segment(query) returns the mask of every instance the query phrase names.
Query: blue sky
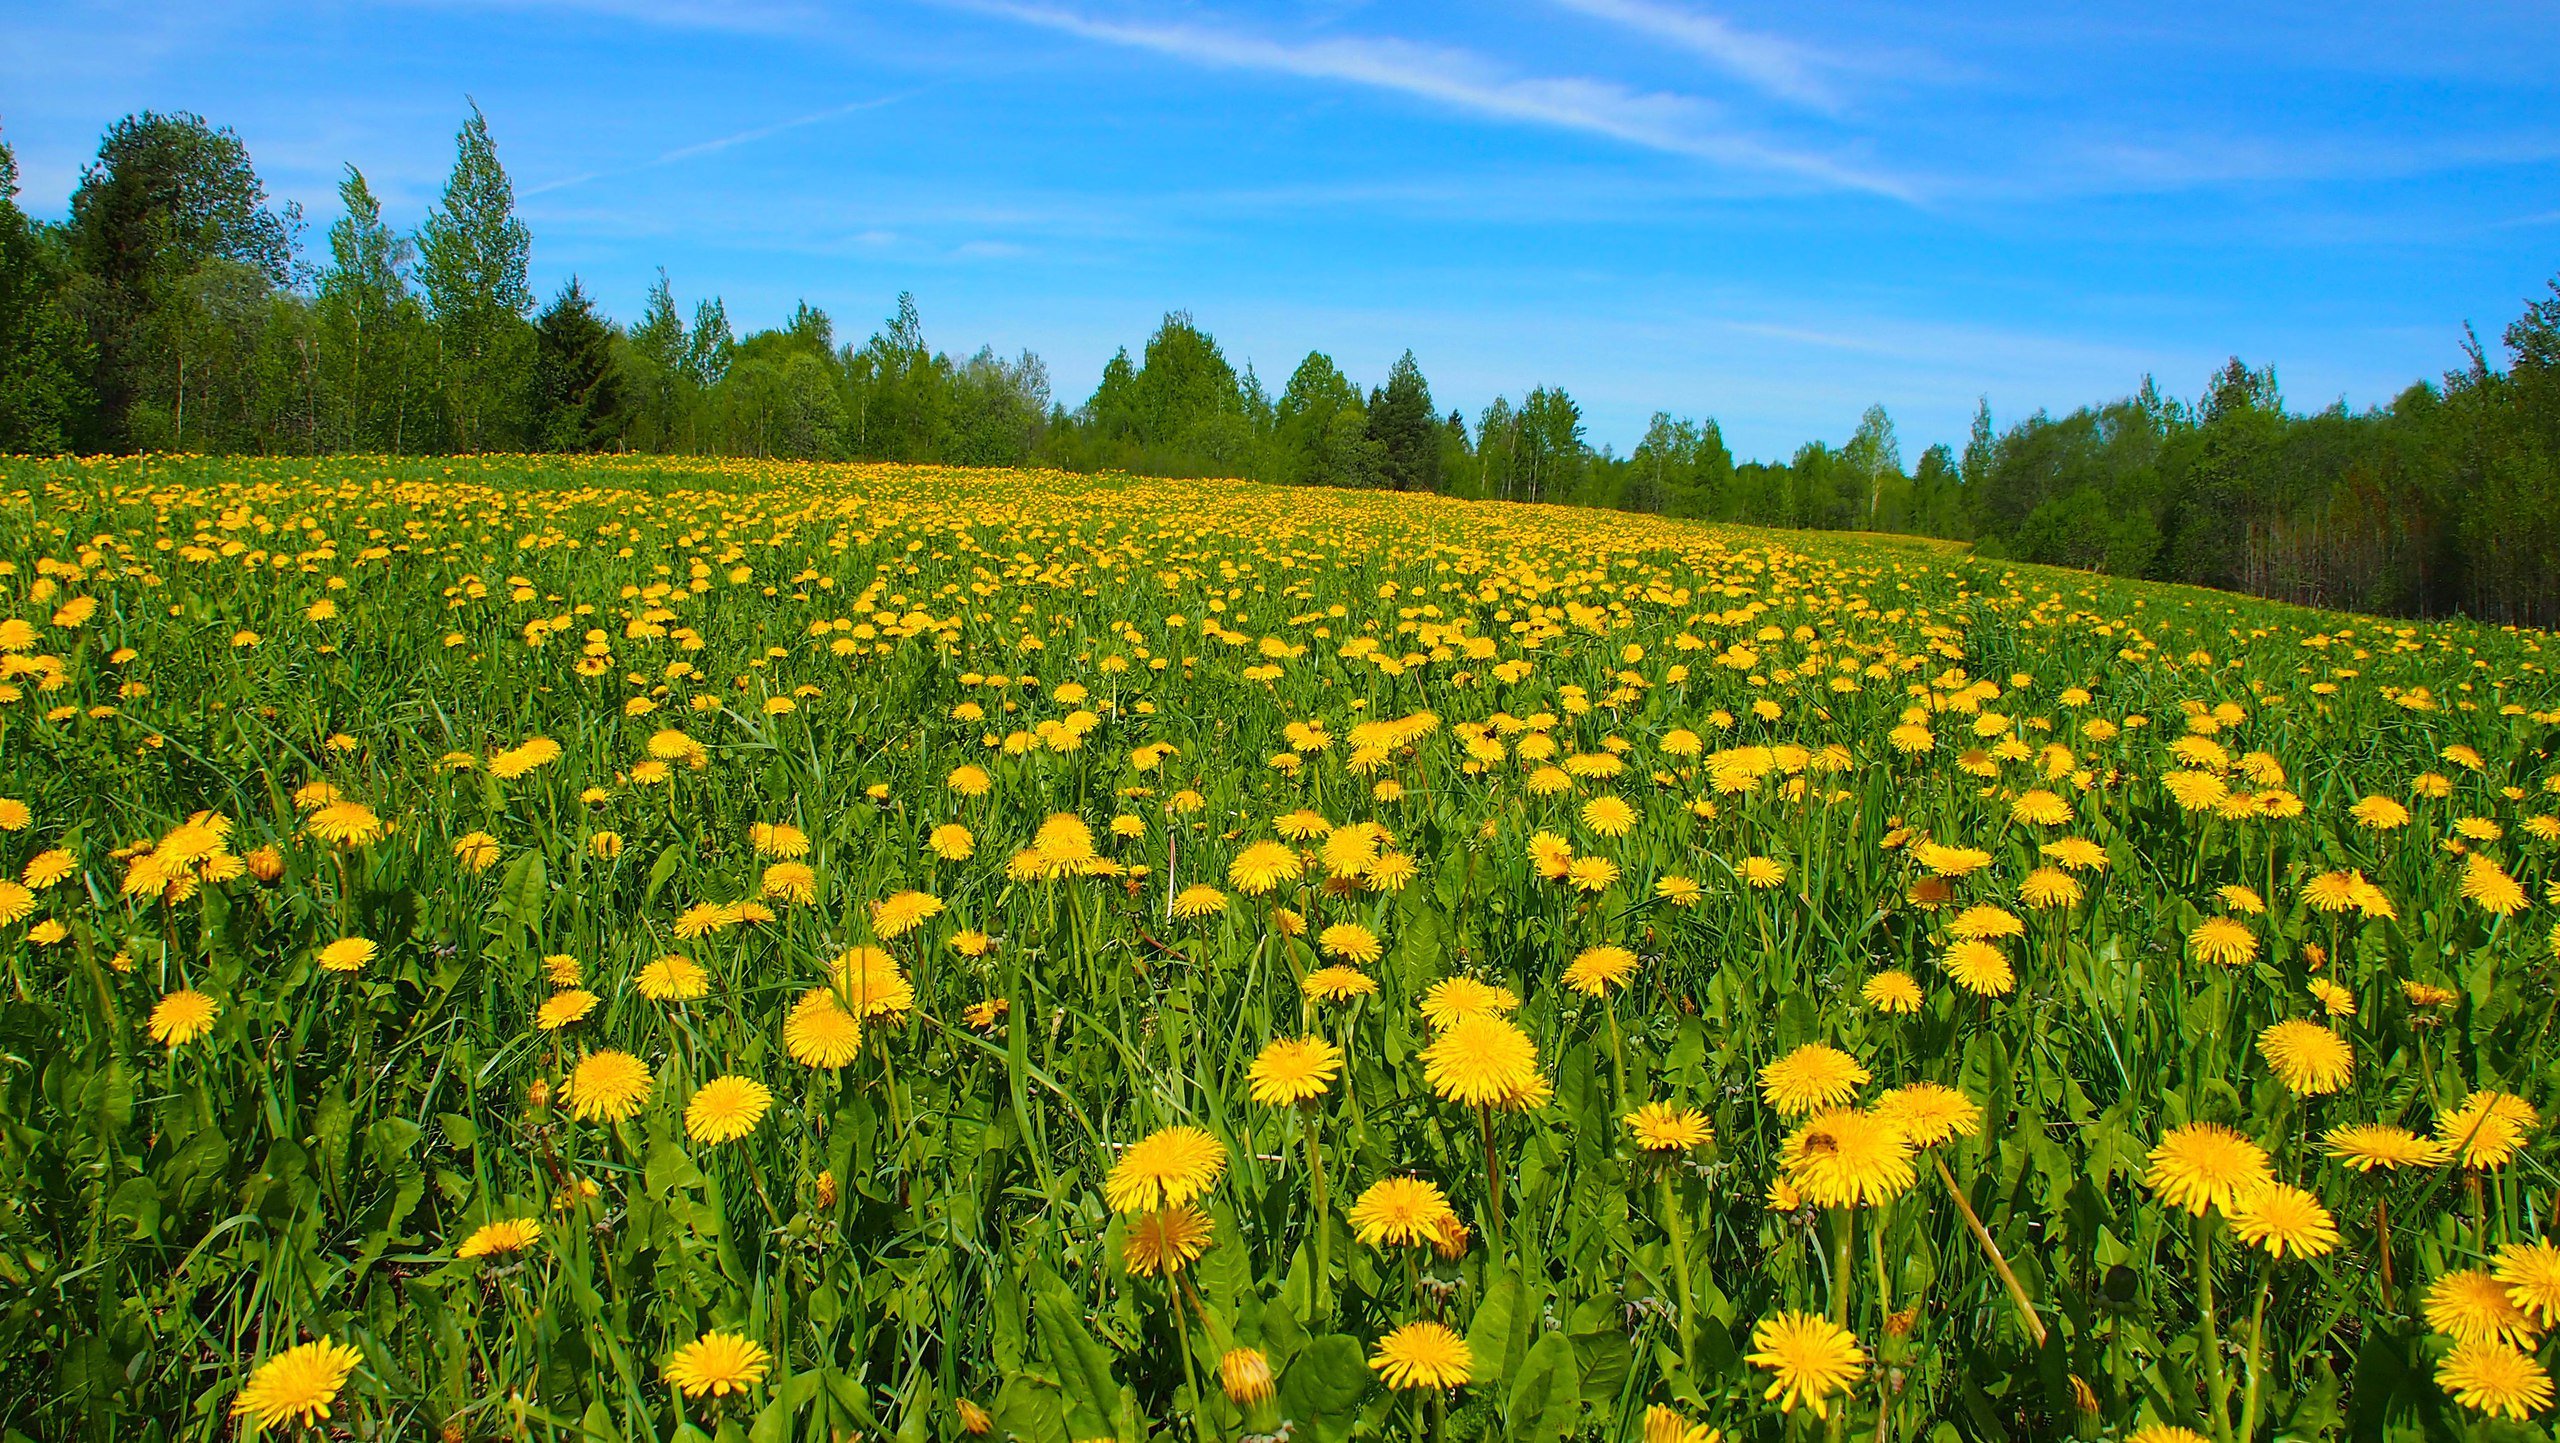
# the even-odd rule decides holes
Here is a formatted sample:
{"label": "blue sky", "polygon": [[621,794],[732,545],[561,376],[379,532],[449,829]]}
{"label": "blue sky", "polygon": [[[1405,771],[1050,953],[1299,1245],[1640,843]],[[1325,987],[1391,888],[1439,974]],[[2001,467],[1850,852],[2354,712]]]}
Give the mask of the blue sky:
{"label": "blue sky", "polygon": [[1087,395],[1107,357],[1183,306],[1276,390],[1310,347],[1370,383],[1409,345],[1445,410],[1556,383],[1583,402],[1594,442],[1629,448],[1654,409],[1716,417],[1745,458],[1845,437],[1870,402],[1890,408],[1909,459],[1931,440],[1960,441],[1978,396],[2001,422],[2131,392],[2147,371],[2187,397],[2228,354],[2275,366],[2295,406],[2368,405],[2457,364],[2464,320],[2492,336],[2560,271],[2560,8],[2543,3],[1962,5],[1678,0],[1490,0],[1452,5],[1150,0],[430,0],[377,4],[0,2],[0,130],[19,152],[27,207],[57,216],[106,123],[135,108],[192,109],[241,133],[272,190],[326,227],[342,162],[362,167],[398,224],[413,226],[440,187],[467,93],[486,109],[535,237],[534,280],[546,294],[574,272],[625,320],[662,264],[684,304],[716,292],[741,328],[776,323],[806,296],[857,341],[910,289],[937,347],[1038,350],[1069,405]]}

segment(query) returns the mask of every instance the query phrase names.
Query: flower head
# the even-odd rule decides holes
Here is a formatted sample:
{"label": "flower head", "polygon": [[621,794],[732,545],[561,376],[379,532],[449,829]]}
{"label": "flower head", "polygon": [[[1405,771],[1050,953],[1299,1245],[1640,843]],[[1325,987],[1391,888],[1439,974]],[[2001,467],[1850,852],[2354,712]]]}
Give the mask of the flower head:
{"label": "flower head", "polygon": [[2262,1148],[2231,1128],[2216,1123],[2191,1123],[2172,1129],[2148,1155],[2149,1167],[2143,1180],[2164,1202],[2200,1216],[2209,1208],[2228,1208],[2244,1193],[2271,1182],[2268,1156]]}
{"label": "flower head", "polygon": [[1423,1016],[1437,1028],[1445,1028],[1468,1016],[1497,1016],[1517,1010],[1519,998],[1508,989],[1462,975],[1445,979],[1427,990],[1419,1007]]}
{"label": "flower head", "polygon": [[1869,978],[1861,988],[1861,994],[1870,1006],[1889,1015],[1906,1016],[1916,1014],[1924,1003],[1923,991],[1908,973],[1898,969],[1891,969]]}
{"label": "flower head", "polygon": [[673,1351],[662,1369],[667,1383],[688,1398],[717,1397],[746,1392],[761,1382],[770,1370],[771,1356],[763,1346],[739,1334],[714,1331],[703,1335]]}
{"label": "flower head", "polygon": [[833,988],[816,988],[806,992],[785,1021],[784,1038],[787,1052],[795,1061],[825,1070],[838,1070],[859,1055],[863,1037],[860,1015],[844,1006]]}
{"label": "flower head", "polygon": [[2335,1249],[2339,1236],[2331,1214],[2313,1193],[2285,1183],[2268,1182],[2246,1192],[2226,1209],[2235,1234],[2244,1242],[2258,1245],[2275,1258],[2320,1256]]}
{"label": "flower head", "polygon": [[1925,1148],[1958,1136],[1975,1136],[1981,1129],[1983,1110],[1965,1092],[1930,1081],[1896,1087],[1878,1096],[1872,1111],[1902,1129],[1915,1148]]}
{"label": "flower head", "polygon": [[2447,1159],[2450,1150],[2442,1143],[2428,1139],[2395,1125],[2378,1124],[2345,1124],[2333,1127],[2323,1134],[2327,1155],[2358,1171],[2393,1170],[2405,1167],[2434,1167]]}
{"label": "flower head", "polygon": [[1122,1259],[1125,1270],[1139,1276],[1171,1277],[1204,1254],[1212,1243],[1213,1224],[1209,1216],[1194,1204],[1185,1203],[1144,1213],[1128,1223],[1124,1235]]}
{"label": "flower head", "polygon": [[1451,1022],[1423,1053],[1426,1081],[1440,1098],[1469,1106],[1523,1109],[1543,1103],[1553,1089],[1540,1068],[1535,1042],[1505,1018],[1488,1013],[1471,1013]]}
{"label": "flower head", "polygon": [[2299,1097],[2319,1096],[2337,1092],[2347,1084],[2353,1073],[2353,1052],[2346,1040],[2319,1023],[2295,1019],[2274,1024],[2260,1032],[2258,1047],[2285,1086]]}
{"label": "flower head", "polygon": [[1587,996],[1602,996],[1622,985],[1635,969],[1638,959],[1634,952],[1622,946],[1604,944],[1584,949],[1563,972],[1561,980],[1568,987]]}
{"label": "flower head", "polygon": [[572,988],[557,993],[540,1005],[534,1018],[536,1029],[543,1031],[556,1031],[582,1020],[591,1013],[600,1001],[596,994],[580,989]]}
{"label": "flower head", "polygon": [[706,995],[709,989],[709,975],[700,965],[681,955],[669,954],[660,957],[641,969],[634,983],[644,998],[657,1002],[680,1002],[696,1000]]}
{"label": "flower head", "polygon": [[2258,942],[2246,925],[2232,918],[2216,916],[2205,920],[2188,934],[2190,952],[2200,960],[2220,966],[2236,967],[2248,962],[2256,955]]}
{"label": "flower head", "polygon": [[2005,996],[2015,989],[2015,973],[2005,954],[1989,941],[1968,939],[1954,942],[1939,959],[1940,965],[1956,983],[1967,991],[1983,997]]}
{"label": "flower head", "polygon": [[2538,1126],[2538,1114],[2522,1098],[2502,1092],[2486,1090],[2473,1092],[2457,1110],[2437,1117],[2436,1139],[2450,1147],[2464,1167],[2490,1171],[2502,1166],[2524,1147],[2528,1131]]}
{"label": "flower head", "polygon": [[1397,1389],[1453,1388],[1469,1382],[1473,1374],[1474,1359],[1465,1338],[1441,1323],[1425,1321],[1405,1324],[1379,1340],[1371,1358],[1371,1367],[1389,1387]]}
{"label": "flower head", "polygon": [[289,1349],[258,1365],[231,1405],[232,1416],[246,1420],[252,1429],[270,1428],[292,1421],[308,1424],[331,1417],[331,1408],[350,1374],[362,1362],[363,1354],[354,1347],[324,1338]]}
{"label": "flower head", "polygon": [[192,989],[184,989],[164,995],[153,1008],[148,1021],[148,1029],[153,1041],[174,1049],[208,1034],[220,1009],[218,1003],[210,996]]}
{"label": "flower head", "polygon": [[1784,1057],[1761,1068],[1759,1078],[1763,1099],[1787,1118],[1802,1117],[1821,1109],[1847,1103],[1872,1076],[1852,1055],[1827,1045],[1810,1043],[1798,1047]]}
{"label": "flower head", "polygon": [[727,1074],[707,1082],[695,1092],[684,1113],[687,1136],[695,1142],[713,1144],[735,1140],[752,1132],[773,1104],[773,1094],[768,1087],[750,1078]]}
{"label": "flower head", "polygon": [[2493,1260],[2492,1271],[2514,1305],[2545,1329],[2560,1322],[2560,1247],[2539,1239],[2528,1244],[2502,1244]]}
{"label": "flower head", "polygon": [[2422,1310],[2429,1327],[2462,1343],[2500,1341],[2530,1346],[2542,1330],[2532,1317],[2514,1304],[2505,1285],[2487,1270],[2463,1269],[2444,1274],[2429,1288]]}
{"label": "flower head", "polygon": [[1456,1216],[1442,1189],[1429,1181],[1408,1177],[1388,1177],[1367,1187],[1345,1217],[1359,1241],[1373,1247],[1428,1245],[1436,1240],[1445,1222]]}
{"label": "flower head", "polygon": [[1226,1147],[1207,1131],[1186,1125],[1160,1129],[1126,1148],[1105,1181],[1105,1193],[1113,1209],[1124,1214],[1150,1212],[1187,1202],[1204,1194],[1220,1179],[1227,1165]]}
{"label": "flower head", "polygon": [[1754,1325],[1752,1349],[1744,1361],[1774,1374],[1763,1398],[1779,1400],[1782,1412],[1791,1412],[1801,1402],[1819,1418],[1827,1418],[1828,1403],[1834,1396],[1848,1393],[1865,1374],[1865,1357],[1852,1332],[1817,1314],[1785,1310]]}
{"label": "flower head", "polygon": [[2486,1414],[2522,1420],[2549,1407],[2554,1394],[2551,1378],[2534,1357],[2506,1341],[2481,1341],[2458,1343],[2437,1367],[2436,1381],[2464,1407]]}
{"label": "flower head", "polygon": [[1376,995],[1379,989],[1375,979],[1353,968],[1333,965],[1308,973],[1301,983],[1302,992],[1309,1000],[1340,1003],[1360,997]]}
{"label": "flower head", "polygon": [[525,1250],[540,1238],[543,1226],[538,1219],[528,1217],[496,1220],[477,1227],[456,1249],[455,1257],[466,1260],[509,1254]]}
{"label": "flower head", "polygon": [[1787,1137],[1780,1150],[1780,1162],[1790,1182],[1808,1200],[1822,1207],[1876,1206],[1895,1199],[1916,1182],[1912,1138],[1899,1124],[1874,1112],[1844,1108],[1818,1112]]}
{"label": "flower head", "polygon": [[1254,1101],[1267,1105],[1290,1105],[1309,1101],[1326,1093],[1344,1066],[1342,1050],[1320,1037],[1309,1037],[1274,1040],[1259,1053],[1248,1071],[1249,1091]]}
{"label": "flower head", "polygon": [[584,1121],[621,1122],[637,1114],[650,1095],[654,1078],[645,1063],[631,1053],[615,1050],[595,1051],[580,1061],[563,1088],[563,1099],[577,1117]]}
{"label": "flower head", "polygon": [[1696,1110],[1666,1102],[1656,1102],[1643,1105],[1622,1118],[1637,1148],[1650,1153],[1666,1153],[1690,1150],[1707,1145],[1712,1139],[1712,1128],[1705,1116]]}

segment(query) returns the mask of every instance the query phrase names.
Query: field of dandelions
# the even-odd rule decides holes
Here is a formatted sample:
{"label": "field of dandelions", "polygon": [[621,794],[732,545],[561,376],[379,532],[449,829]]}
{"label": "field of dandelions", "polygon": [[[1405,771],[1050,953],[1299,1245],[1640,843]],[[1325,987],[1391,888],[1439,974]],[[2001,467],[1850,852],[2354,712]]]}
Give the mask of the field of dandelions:
{"label": "field of dandelions", "polygon": [[1978,561],[1950,548],[1403,496],[927,469],[478,459],[0,463],[0,1433],[14,1439],[1103,1440],[2311,1439],[2549,1437],[2560,1309],[2549,1113],[2560,1104],[2560,652],[2535,632],[2384,622]]}

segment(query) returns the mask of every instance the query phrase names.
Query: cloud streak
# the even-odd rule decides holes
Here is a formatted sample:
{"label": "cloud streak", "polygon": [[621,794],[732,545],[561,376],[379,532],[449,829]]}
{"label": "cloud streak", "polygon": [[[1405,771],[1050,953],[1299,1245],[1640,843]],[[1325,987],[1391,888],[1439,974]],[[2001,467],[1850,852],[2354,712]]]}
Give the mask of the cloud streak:
{"label": "cloud streak", "polygon": [[1412,97],[1469,115],[1596,136],[1647,150],[1797,178],[1828,188],[1916,200],[1903,182],[1836,158],[1776,143],[1733,129],[1707,101],[1677,93],[1637,90],[1603,79],[1517,75],[1474,54],[1383,37],[1292,42],[1194,24],[1120,21],[1011,0],[954,0],[959,6],[1084,39],[1211,67],[1341,83]]}
{"label": "cloud streak", "polygon": [[530,197],[568,189],[594,180],[632,174],[707,155],[841,117],[893,104],[904,96],[892,96],[858,101],[712,139],[667,150],[648,160],[626,166],[584,172],[523,189],[522,195]]}
{"label": "cloud streak", "polygon": [[1561,8],[1618,25],[1674,45],[1712,63],[1727,74],[1767,94],[1828,113],[1837,113],[1841,104],[1839,94],[1817,73],[1812,54],[1791,42],[1737,28],[1716,16],[1647,0],[1553,0]]}

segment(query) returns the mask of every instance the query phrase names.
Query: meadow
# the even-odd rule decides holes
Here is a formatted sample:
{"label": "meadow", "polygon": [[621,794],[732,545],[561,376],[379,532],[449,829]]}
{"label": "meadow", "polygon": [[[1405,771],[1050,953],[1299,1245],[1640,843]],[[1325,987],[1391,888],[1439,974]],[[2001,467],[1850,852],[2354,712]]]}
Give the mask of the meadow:
{"label": "meadow", "polygon": [[2549,1128],[2560,1071],[2560,686],[2547,633],[2343,616],[1882,541],[1430,496],[910,467],[721,462],[353,459],[0,462],[0,1427],[11,1438],[1348,1440],[2546,1438],[2560,1283]]}

